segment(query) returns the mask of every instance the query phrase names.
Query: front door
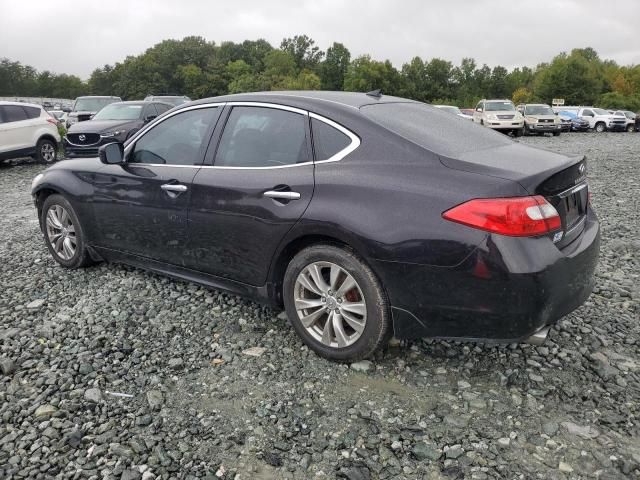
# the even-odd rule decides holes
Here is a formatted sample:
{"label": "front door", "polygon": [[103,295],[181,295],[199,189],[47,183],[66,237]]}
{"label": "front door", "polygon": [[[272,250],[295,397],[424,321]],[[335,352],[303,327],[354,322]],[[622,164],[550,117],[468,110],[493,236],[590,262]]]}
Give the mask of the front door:
{"label": "front door", "polygon": [[93,238],[101,238],[98,246],[176,265],[184,265],[185,248],[188,236],[187,217],[193,179],[201,166],[206,148],[220,111],[217,106],[180,111],[158,123],[127,147],[125,154],[126,162],[122,165],[108,165],[99,171],[93,178],[94,189],[93,202],[95,227],[99,233]]}
{"label": "front door", "polygon": [[189,251],[190,267],[208,273],[252,285],[264,285],[272,257],[281,240],[303,214],[311,199],[314,188],[314,168],[311,151],[308,116],[306,112],[276,106],[237,105],[228,107],[228,114],[212,165],[199,170],[193,181],[189,219],[190,230]]}

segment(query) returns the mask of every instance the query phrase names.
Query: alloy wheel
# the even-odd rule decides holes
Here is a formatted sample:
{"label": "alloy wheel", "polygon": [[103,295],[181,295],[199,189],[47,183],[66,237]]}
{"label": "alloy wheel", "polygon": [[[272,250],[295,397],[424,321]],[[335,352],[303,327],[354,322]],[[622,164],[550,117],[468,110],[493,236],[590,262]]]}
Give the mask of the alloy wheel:
{"label": "alloy wheel", "polygon": [[46,142],[42,144],[40,152],[42,160],[46,163],[50,163],[55,161],[56,155],[55,148],[50,142]]}
{"label": "alloy wheel", "polygon": [[294,298],[296,311],[301,324],[313,338],[325,345],[334,348],[342,348],[350,346],[358,340],[364,331],[367,319],[366,306],[366,301],[360,287],[354,277],[340,266],[329,262],[314,262],[303,269],[297,277],[294,289]]}
{"label": "alloy wheel", "polygon": [[74,257],[77,247],[77,241],[75,227],[69,214],[65,208],[59,205],[52,205],[47,213],[46,220],[46,225],[47,237],[55,254],[63,260],[69,260]]}

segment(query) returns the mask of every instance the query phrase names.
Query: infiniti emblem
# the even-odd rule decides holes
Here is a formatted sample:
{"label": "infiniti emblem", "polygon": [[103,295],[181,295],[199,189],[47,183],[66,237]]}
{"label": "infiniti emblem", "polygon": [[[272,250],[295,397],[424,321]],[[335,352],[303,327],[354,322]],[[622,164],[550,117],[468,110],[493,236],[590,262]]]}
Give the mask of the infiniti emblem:
{"label": "infiniti emblem", "polygon": [[[84,141],[86,140],[86,136],[84,134],[80,134],[82,135],[78,135],[80,136],[78,137],[80,141]],[[584,171],[582,170],[583,166],[581,166],[581,172]]]}

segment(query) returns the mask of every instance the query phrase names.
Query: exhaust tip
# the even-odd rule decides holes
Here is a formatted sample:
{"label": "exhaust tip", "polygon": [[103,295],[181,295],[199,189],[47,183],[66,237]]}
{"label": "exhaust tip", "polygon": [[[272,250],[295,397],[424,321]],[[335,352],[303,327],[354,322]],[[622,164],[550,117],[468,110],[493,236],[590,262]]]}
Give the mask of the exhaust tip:
{"label": "exhaust tip", "polygon": [[544,327],[533,334],[529,337],[524,340],[524,343],[531,344],[531,345],[540,346],[544,344],[548,335],[550,328],[549,326]]}

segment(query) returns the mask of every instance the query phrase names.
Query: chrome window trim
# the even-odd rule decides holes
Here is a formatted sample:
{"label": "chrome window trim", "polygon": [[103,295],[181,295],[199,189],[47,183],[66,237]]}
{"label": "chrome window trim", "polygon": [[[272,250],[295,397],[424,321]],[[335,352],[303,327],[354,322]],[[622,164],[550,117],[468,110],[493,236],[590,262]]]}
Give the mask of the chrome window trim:
{"label": "chrome window trim", "polygon": [[309,116],[330,126],[338,130],[348,136],[351,140],[350,144],[342,150],[338,152],[328,159],[317,161],[314,163],[320,163],[337,162],[358,148],[361,142],[359,137],[352,132],[341,125],[327,118],[321,116],[310,111]]}
{"label": "chrome window trim", "polygon": [[227,102],[211,103],[191,106],[177,111],[167,115],[158,122],[149,125],[135,134],[130,140],[129,144],[125,150],[124,155],[128,155],[136,141],[150,130],[169,118],[180,113],[187,111],[205,108],[231,106],[248,106],[279,109],[303,115],[323,122],[345,134],[351,139],[351,143],[342,150],[338,152],[328,159],[319,161],[308,161],[289,165],[256,167],[241,167],[206,165],[182,165],[166,164],[132,163],[129,165],[136,166],[176,168],[185,168],[233,170],[264,170],[292,168],[324,163],[335,162],[339,161],[359,147],[361,143],[360,137],[341,125],[329,119],[318,114],[294,107],[273,103],[265,102],[233,101]]}
{"label": "chrome window trim", "polygon": [[[224,102],[214,102],[216,103],[211,103],[195,105],[178,110],[174,112],[170,113],[163,117],[158,122],[153,122],[137,132],[133,135],[124,151],[125,158],[129,154],[135,142],[149,131],[162,123],[166,120],[174,116],[187,111],[216,107],[223,107],[227,104]],[[156,166],[159,164],[141,164],[140,165]],[[175,165],[170,165],[160,164],[163,166],[177,166]]]}

